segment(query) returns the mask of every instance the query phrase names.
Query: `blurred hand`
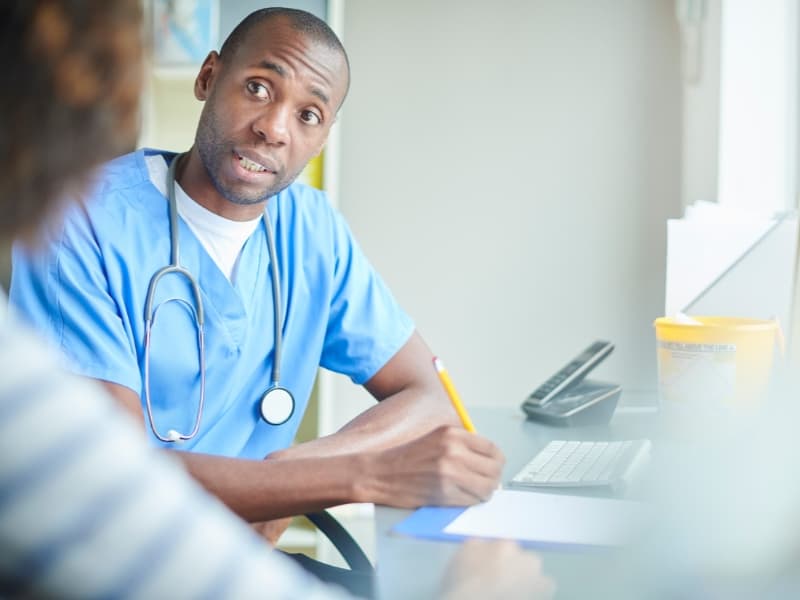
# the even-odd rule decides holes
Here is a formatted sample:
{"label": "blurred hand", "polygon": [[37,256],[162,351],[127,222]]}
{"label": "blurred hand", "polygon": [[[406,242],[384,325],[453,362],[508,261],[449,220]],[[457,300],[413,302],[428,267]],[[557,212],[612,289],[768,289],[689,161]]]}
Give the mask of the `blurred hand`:
{"label": "blurred hand", "polygon": [[288,517],[284,518],[250,524],[256,531],[260,535],[265,538],[270,545],[274,547],[281,536],[291,523],[293,517]]}
{"label": "blurred hand", "polygon": [[541,559],[535,554],[524,550],[513,541],[495,541],[469,540],[463,544],[451,562],[443,580],[441,597],[445,600],[471,598],[512,600],[516,599],[535,600],[543,600],[551,598],[555,590],[555,582],[541,573]]}
{"label": "blurred hand", "polygon": [[442,426],[415,440],[372,454],[366,464],[366,469],[362,481],[366,488],[366,501],[398,507],[412,508],[424,505],[471,505],[488,499],[497,487],[505,459],[500,449],[487,439],[458,427]]}

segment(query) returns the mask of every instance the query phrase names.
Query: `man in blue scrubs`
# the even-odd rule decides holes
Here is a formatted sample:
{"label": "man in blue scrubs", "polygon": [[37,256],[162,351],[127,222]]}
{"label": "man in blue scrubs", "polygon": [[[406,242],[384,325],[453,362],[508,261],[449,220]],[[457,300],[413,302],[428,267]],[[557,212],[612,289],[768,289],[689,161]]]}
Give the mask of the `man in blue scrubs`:
{"label": "man in blue scrubs", "polygon": [[[15,250],[11,298],[18,310],[62,349],[75,372],[100,381],[141,423],[149,412],[156,430],[190,432],[197,417],[202,388],[193,300],[185,278],[169,275],[158,286],[149,360],[150,411],[146,410],[145,303],[150,278],[172,260],[167,197],[167,168],[175,161],[180,260],[200,286],[205,318],[205,403],[197,435],[181,443],[158,442],[148,422],[146,428],[155,442],[177,449],[193,476],[249,522],[268,521],[348,502],[370,502],[408,508],[425,504],[468,505],[488,498],[497,485],[504,457],[492,442],[462,429],[436,375],[430,350],[355,242],[345,222],[321,192],[293,182],[306,163],[321,151],[349,86],[349,65],[342,45],[325,23],[301,11],[266,9],[246,17],[218,52],[210,52],[194,83],[195,96],[205,103],[193,147],[185,154],[146,150],[120,157],[102,168],[82,204],[68,209],[63,223],[48,228],[44,251]],[[290,448],[319,365],[350,376],[380,401],[333,435]],[[265,207],[273,226],[282,300],[282,386],[292,391],[297,406],[286,424],[272,425],[260,418],[260,398],[271,385],[274,343],[272,279],[263,213]],[[266,534],[274,539],[283,528],[281,523]]]}

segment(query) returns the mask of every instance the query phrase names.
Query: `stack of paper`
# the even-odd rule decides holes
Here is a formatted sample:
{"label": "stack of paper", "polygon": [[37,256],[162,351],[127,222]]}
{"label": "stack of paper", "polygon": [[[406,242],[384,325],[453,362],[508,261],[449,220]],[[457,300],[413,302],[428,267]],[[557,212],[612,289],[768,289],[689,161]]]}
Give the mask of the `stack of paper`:
{"label": "stack of paper", "polygon": [[769,319],[777,317],[780,323],[786,324],[790,314],[798,232],[797,218],[794,214],[766,215],[706,202],[688,207],[685,218],[668,220],[665,316],[673,316],[679,312],[692,315],[736,316]]}

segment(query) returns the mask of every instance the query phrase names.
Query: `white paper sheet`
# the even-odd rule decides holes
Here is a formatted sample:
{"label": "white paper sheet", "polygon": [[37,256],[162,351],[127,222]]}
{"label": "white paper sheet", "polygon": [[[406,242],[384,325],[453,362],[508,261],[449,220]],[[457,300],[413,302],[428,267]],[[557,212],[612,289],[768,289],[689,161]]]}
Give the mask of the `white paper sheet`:
{"label": "white paper sheet", "polygon": [[750,249],[756,241],[760,239],[775,222],[763,221],[744,223],[711,223],[700,221],[668,220],[667,283],[666,288],[665,314],[672,317],[676,312],[685,310],[711,285]]}
{"label": "white paper sheet", "polygon": [[523,542],[533,542],[545,545],[611,546],[617,546],[626,544],[646,522],[648,512],[647,505],[638,502],[601,498],[573,496],[512,490],[498,490],[488,502],[471,507],[455,519],[444,529],[445,533],[475,537],[517,540]]}
{"label": "white paper sheet", "polygon": [[665,316],[673,316],[680,311],[696,315],[735,316],[769,319],[777,317],[782,324],[788,322],[791,298],[790,283],[793,279],[795,254],[797,246],[797,218],[793,216],[769,217],[707,203],[701,203],[687,208],[686,218],[667,220],[668,238],[666,276]]}

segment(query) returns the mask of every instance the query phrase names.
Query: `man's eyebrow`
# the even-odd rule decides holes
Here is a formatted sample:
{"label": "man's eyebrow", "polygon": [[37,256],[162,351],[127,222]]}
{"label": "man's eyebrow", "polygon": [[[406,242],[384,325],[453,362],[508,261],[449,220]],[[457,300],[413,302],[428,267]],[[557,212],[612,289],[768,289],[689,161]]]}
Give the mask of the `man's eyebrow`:
{"label": "man's eyebrow", "polygon": [[258,67],[267,70],[273,71],[282,77],[286,77],[286,72],[284,68],[277,64],[264,60],[258,63]]}
{"label": "man's eyebrow", "polygon": [[310,90],[313,95],[318,97],[319,98],[326,104],[330,104],[330,99],[328,95],[318,88],[313,88]]}
{"label": "man's eyebrow", "polygon": [[[263,60],[258,63],[257,67],[263,69],[275,72],[276,74],[282,78],[286,78],[286,70],[280,65],[264,60]],[[320,89],[315,87],[310,90],[313,95],[317,97],[326,104],[330,104],[330,96]]]}

